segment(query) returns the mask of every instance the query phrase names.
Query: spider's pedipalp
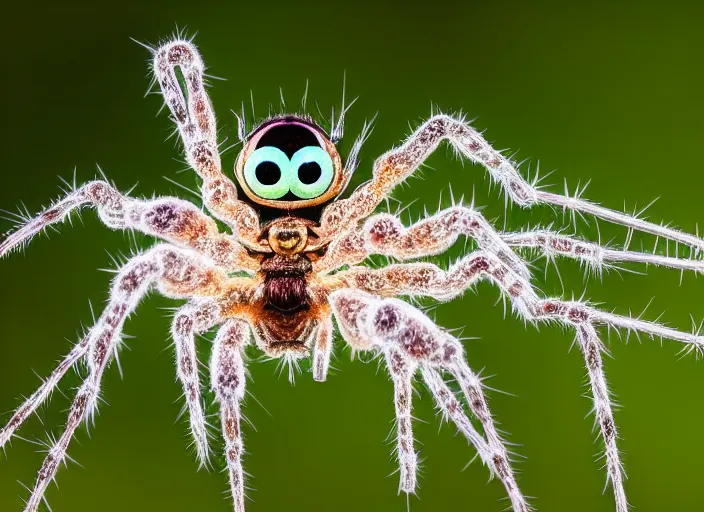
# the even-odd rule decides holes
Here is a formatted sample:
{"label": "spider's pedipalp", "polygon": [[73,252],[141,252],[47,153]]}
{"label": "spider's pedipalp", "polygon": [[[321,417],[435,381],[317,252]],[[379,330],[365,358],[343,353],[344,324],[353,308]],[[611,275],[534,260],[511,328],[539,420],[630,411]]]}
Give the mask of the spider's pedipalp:
{"label": "spider's pedipalp", "polygon": [[[354,347],[366,345],[366,349],[375,349],[384,353],[394,385],[398,430],[398,456],[401,469],[400,490],[409,493],[414,491],[417,456],[413,447],[411,416],[412,376],[419,367],[424,381],[433,395],[440,410],[449,418],[476,449],[483,462],[501,480],[511,501],[514,512],[527,512],[530,508],[517,484],[504,443],[498,435],[477,375],[470,369],[464,358],[464,351],[459,341],[439,328],[425,315],[409,304],[395,299],[382,299],[358,290],[344,288],[331,294],[330,300],[343,337]],[[482,424],[485,438],[476,430],[467,416],[463,406],[443,380],[439,371],[450,371],[463,389],[472,412]]]}
{"label": "spider's pedipalp", "polygon": [[220,407],[221,423],[225,444],[225,454],[227,462],[229,478],[235,512],[244,512],[244,476],[242,464],[242,458],[244,450],[241,429],[241,419],[240,404],[245,394],[245,370],[242,355],[243,348],[250,342],[251,334],[248,325],[242,320],[233,319],[226,322],[220,329],[215,340],[210,364],[211,378],[211,385]]}
{"label": "spider's pedipalp", "polygon": [[197,357],[195,335],[211,328],[221,319],[217,301],[207,299],[203,301],[187,304],[177,311],[172,326],[172,334],[176,350],[176,359],[177,375],[184,389],[184,394],[189,412],[190,429],[194,439],[197,455],[201,465],[207,465],[209,457],[208,437],[205,414],[204,416],[198,368],[199,364]]}
{"label": "spider's pedipalp", "polygon": [[98,402],[102,376],[118,341],[126,318],[136,307],[140,300],[155,283],[162,291],[167,290],[172,297],[189,298],[218,288],[225,277],[206,264],[197,256],[171,246],[162,245],[134,258],[127,263],[114,280],[108,305],[96,323],[87,334],[87,359],[88,375],[79,389],[70,407],[65,429],[60,438],[51,446],[38,474],[36,483],[25,508],[25,512],[37,512],[43,500],[49,482],[53,480],[60,465],[65,459],[68,446],[82,420],[91,418],[95,413]]}
{"label": "spider's pedipalp", "polygon": [[236,186],[223,172],[217,141],[216,119],[203,83],[204,65],[199,53],[191,41],[176,39],[160,46],[154,53],[153,68],[165,102],[170,109],[184,145],[189,164],[202,179],[202,194],[206,206],[216,217],[228,225],[242,243],[260,250],[267,250],[259,243],[260,223],[256,211],[246,203],[238,200]]}
{"label": "spider's pedipalp", "polygon": [[105,181],[92,181],[78,188],[37,216],[24,223],[0,243],[0,257],[7,255],[11,251],[28,243],[31,238],[49,227],[69,218],[72,212],[86,205],[95,207],[101,220],[109,227],[113,229],[135,230],[183,247],[191,248],[208,257],[221,266],[232,271],[251,270],[258,268],[256,262],[248,254],[231,236],[219,233],[216,223],[191,203],[177,198],[164,198],[149,200],[134,199],[123,195],[114,187]]}

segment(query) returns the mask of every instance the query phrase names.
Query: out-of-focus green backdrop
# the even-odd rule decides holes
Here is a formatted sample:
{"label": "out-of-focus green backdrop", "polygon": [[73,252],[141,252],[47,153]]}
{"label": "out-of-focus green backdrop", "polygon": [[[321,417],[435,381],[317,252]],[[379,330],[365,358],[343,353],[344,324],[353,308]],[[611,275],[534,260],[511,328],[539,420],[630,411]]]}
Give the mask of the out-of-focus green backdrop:
{"label": "out-of-focus green backdrop", "polygon": [[[347,72],[349,95],[361,96],[349,116],[345,153],[364,119],[379,113],[375,131],[366,146],[355,185],[369,178],[372,159],[399,141],[430,112],[431,101],[444,110],[463,110],[501,148],[521,149],[517,158],[533,157],[557,192],[592,179],[585,195],[617,209],[641,207],[662,196],[648,211],[650,218],[694,231],[703,218],[702,191],[704,8],[694,2],[583,3],[471,2],[392,3],[230,2],[225,5],[175,0],[159,8],[49,4],[5,7],[0,24],[2,43],[0,208],[12,210],[22,202],[33,213],[58,193],[58,175],[83,181],[93,177],[97,163],[124,191],[138,182],[134,195],[175,194],[190,197],[163,176],[193,187],[195,176],[184,169],[179,150],[167,136],[173,129],[157,95],[145,97],[148,53],[129,38],[154,43],[170,36],[176,25],[189,28],[213,74],[225,78],[210,89],[224,138],[235,141],[236,127],[232,113],[252,91],[259,116],[278,103],[280,85],[290,105],[297,105],[307,78],[310,82],[309,104],[316,100],[324,112],[339,104],[343,71]],[[328,383],[317,384],[304,372],[292,387],[273,362],[259,362],[252,351],[246,433],[249,511],[404,511],[407,500],[398,496],[390,433],[393,415],[391,382],[375,362],[350,361],[349,351],[339,342]],[[53,486],[47,494],[54,511],[228,511],[226,477],[218,471],[198,471],[186,434],[169,343],[169,302],[152,295],[127,324],[129,350],[122,353],[123,379],[114,364],[104,378],[104,404],[95,428],[81,430],[69,453],[81,464],[59,472],[60,491]],[[611,489],[602,494],[605,479],[594,438],[581,355],[571,348],[572,334],[551,326],[537,330],[504,313],[494,287],[481,284],[476,293],[437,308],[433,314],[445,328],[463,327],[470,364],[491,377],[491,406],[517,448],[521,485],[540,511],[613,511]],[[127,236],[104,229],[91,211],[82,220],[0,262],[0,412],[13,410],[51,368],[91,320],[90,300],[98,311],[106,297],[110,276],[96,269],[112,266],[110,254],[129,253],[133,244]],[[641,512],[702,510],[704,366],[689,357],[678,362],[676,342],[623,343],[612,334],[609,380],[622,407],[618,414],[630,502]],[[498,511],[507,506],[502,488],[477,461],[462,471],[475,453],[450,425],[441,426],[428,394],[418,386],[416,431],[423,463],[418,496],[409,500],[411,511],[467,510]],[[624,272],[584,282],[578,264],[562,261],[565,296],[586,296],[622,313],[638,313],[655,297],[644,317],[662,319],[684,329],[704,317],[704,282],[671,271],[649,268],[646,276]],[[416,218],[452,186],[456,195],[475,193],[487,216],[514,229],[553,218],[549,209],[503,214],[503,202],[480,168],[460,164],[445,148],[431,158],[423,181],[415,179],[395,195],[404,203],[417,198],[409,212]],[[31,486],[42,459],[41,447],[16,439],[0,462],[0,511],[20,511],[27,493],[17,481]],[[58,435],[69,399],[58,392],[51,403],[20,432],[25,439],[46,439],[46,430]],[[538,263],[535,282],[547,293],[563,293],[557,274]],[[600,224],[602,238],[622,245],[627,231]],[[78,381],[73,375],[60,384],[68,396]],[[594,223],[579,228],[584,236],[597,237]],[[654,239],[635,237],[633,247],[653,245]],[[230,169],[236,148],[223,157]]]}

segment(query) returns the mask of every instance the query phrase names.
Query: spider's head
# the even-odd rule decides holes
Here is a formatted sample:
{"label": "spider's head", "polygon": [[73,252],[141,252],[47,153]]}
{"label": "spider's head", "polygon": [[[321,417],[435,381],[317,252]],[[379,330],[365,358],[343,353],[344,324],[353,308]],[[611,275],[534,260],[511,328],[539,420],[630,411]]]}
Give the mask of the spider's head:
{"label": "spider's head", "polygon": [[284,215],[291,215],[291,211],[319,207],[332,200],[343,191],[349,178],[343,170],[340,156],[335,145],[321,128],[309,120],[296,116],[284,116],[269,120],[253,131],[247,138],[235,166],[236,177],[246,196],[255,204],[268,209],[273,209]]}

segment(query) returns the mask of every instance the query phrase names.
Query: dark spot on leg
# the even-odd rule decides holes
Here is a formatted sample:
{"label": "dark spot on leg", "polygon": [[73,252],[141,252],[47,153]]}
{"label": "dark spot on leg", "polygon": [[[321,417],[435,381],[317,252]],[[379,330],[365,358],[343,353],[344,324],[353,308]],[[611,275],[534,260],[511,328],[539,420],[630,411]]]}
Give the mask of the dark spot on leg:
{"label": "dark spot on leg", "polygon": [[400,322],[399,313],[397,307],[391,304],[384,304],[377,311],[373,321],[377,331],[382,334],[385,334],[395,330],[398,326]]}
{"label": "dark spot on leg", "polygon": [[523,286],[520,282],[515,282],[510,286],[508,290],[509,294],[513,297],[519,297],[523,290]]}
{"label": "dark spot on leg", "polygon": [[42,215],[43,219],[51,222],[52,221],[59,217],[60,213],[60,211],[56,209],[52,209],[48,210]]}
{"label": "dark spot on leg", "polygon": [[227,437],[230,441],[234,441],[239,435],[239,431],[238,424],[234,417],[228,416],[225,422],[225,433]]}
{"label": "dark spot on leg", "polygon": [[171,231],[178,217],[178,210],[175,205],[166,203],[158,205],[148,212],[145,217],[146,223],[156,231],[162,233]]}
{"label": "dark spot on leg", "polygon": [[186,375],[190,376],[193,372],[193,367],[192,363],[191,358],[186,355],[184,355],[181,360],[181,362],[180,367],[183,374]]}
{"label": "dark spot on leg", "polygon": [[555,314],[558,310],[558,306],[556,303],[552,302],[545,302],[542,309],[545,314]]}
{"label": "dark spot on leg", "polygon": [[175,322],[175,329],[177,334],[182,335],[186,335],[192,331],[193,327],[193,320],[190,315],[185,315],[185,314],[178,317]]}
{"label": "dark spot on leg", "polygon": [[588,320],[588,314],[585,308],[578,306],[573,306],[568,311],[568,316],[569,320],[575,323],[580,323],[584,322]]}
{"label": "dark spot on leg", "polygon": [[613,420],[609,417],[602,418],[601,425],[603,434],[606,445],[610,443],[614,440],[615,430]]}
{"label": "dark spot on leg", "polygon": [[509,468],[506,459],[499,454],[493,456],[493,460],[494,466],[498,475],[504,480],[509,474]]}
{"label": "dark spot on leg", "polygon": [[599,354],[599,349],[595,343],[588,343],[586,347],[586,358],[588,367],[592,371],[598,371],[601,365]]}

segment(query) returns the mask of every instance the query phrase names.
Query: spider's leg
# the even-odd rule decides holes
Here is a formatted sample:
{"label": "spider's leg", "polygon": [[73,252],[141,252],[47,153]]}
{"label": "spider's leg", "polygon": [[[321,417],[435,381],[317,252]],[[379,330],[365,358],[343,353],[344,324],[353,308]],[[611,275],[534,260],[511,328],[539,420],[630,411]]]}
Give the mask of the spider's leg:
{"label": "spider's leg", "polygon": [[319,325],[314,335],[313,358],[312,369],[313,367],[313,376],[314,380],[321,382],[325,381],[327,376],[330,360],[333,342],[333,328],[331,315],[328,311],[320,321]]}
{"label": "spider's leg", "polygon": [[545,230],[538,230],[518,233],[502,233],[500,237],[510,246],[516,248],[536,248],[549,258],[560,256],[568,257],[579,261],[598,272],[611,262],[626,262],[641,263],[680,270],[686,270],[704,274],[704,260],[680,258],[655,254],[604,247],[599,244]]}
{"label": "spider's leg", "polygon": [[577,197],[569,197],[543,191],[528,183],[518,172],[513,162],[491,147],[481,134],[464,121],[445,115],[435,115],[422,125],[400,146],[384,154],[375,161],[372,180],[361,186],[347,199],[333,203],[324,210],[320,231],[330,236],[341,229],[352,230],[359,220],[370,215],[392,189],[414,173],[428,156],[446,139],[456,150],[474,162],[486,167],[494,181],[500,185],[507,197],[520,206],[527,207],[537,204],[548,204],[591,215],[601,219],[693,247],[699,251],[704,250],[704,240],[696,236],[663,226],[651,223],[636,217],[606,208]]}
{"label": "spider's leg", "polygon": [[259,266],[231,236],[219,233],[216,223],[191,203],[175,198],[164,198],[152,200],[138,200],[123,195],[106,181],[92,181],[73,191],[40,214],[19,227],[0,243],[0,258],[14,249],[27,244],[31,238],[52,225],[67,219],[73,211],[84,206],[93,206],[97,210],[101,220],[111,229],[131,229],[150,235],[183,247],[188,247],[208,256],[219,265],[232,271],[241,270],[256,270]]}
{"label": "spider's leg", "polygon": [[87,335],[77,344],[73,348],[54,370],[48,378],[44,380],[41,386],[16,410],[8,423],[0,432],[0,449],[3,449],[5,445],[12,437],[17,430],[37,409],[41,404],[49,398],[51,394],[65,374],[87,353],[89,345],[89,338]]}
{"label": "spider's leg", "polygon": [[417,364],[403,355],[402,351],[392,345],[386,349],[384,354],[394,386],[394,402],[396,417],[397,441],[396,452],[400,469],[399,492],[414,493],[416,489],[417,467],[417,454],[414,447],[414,440],[412,424],[412,401],[413,393],[412,380],[417,368]]}
{"label": "spider's leg", "polygon": [[605,445],[605,450],[607,473],[607,478],[611,481],[614,492],[617,511],[624,512],[628,511],[628,504],[623,484],[624,473],[616,441],[618,437],[617,429],[614,419],[609,389],[606,381],[601,354],[604,349],[603,345],[593,325],[589,324],[582,324],[577,329],[577,337],[586,365],[593,397],[594,410]]}
{"label": "spider's leg", "polygon": [[633,262],[704,273],[704,261],[604,247],[598,244],[547,230],[502,233],[496,232],[480,213],[467,206],[453,206],[407,227],[395,216],[384,213],[369,218],[361,228],[341,235],[333,241],[325,255],[314,264],[317,272],[328,272],[344,265],[358,264],[372,254],[390,256],[398,260],[404,260],[435,255],[449,249],[456,241],[459,235],[464,235],[475,240],[479,247],[498,255],[515,271],[527,277],[527,269],[523,260],[514,254],[512,249],[538,249],[549,258],[560,256],[576,259],[597,272],[612,262]]}
{"label": "spider's leg", "polygon": [[[504,444],[498,435],[477,375],[471,371],[464,359],[464,352],[460,342],[440,329],[425,315],[410,305],[397,299],[382,299],[357,290],[343,289],[331,293],[330,299],[334,313],[344,337],[357,349],[376,348],[384,353],[394,384],[398,426],[398,453],[401,470],[400,490],[413,493],[415,482],[416,456],[413,446],[410,403],[411,395],[411,377],[419,366],[424,380],[444,415],[448,417],[474,446],[485,465],[501,480],[511,501],[513,511],[526,512],[529,507],[516,482]],[[464,407],[445,383],[439,372],[447,370],[453,374],[465,393],[471,411],[482,424],[486,438],[476,430],[464,411]],[[355,334],[348,338],[349,333]]]}
{"label": "spider's leg", "polygon": [[154,51],[153,69],[164,99],[172,114],[184,144],[188,162],[202,179],[202,194],[207,207],[217,218],[229,225],[240,241],[250,247],[265,250],[258,240],[260,232],[259,220],[256,211],[249,205],[237,199],[237,190],[234,184],[223,172],[217,145],[216,121],[210,100],[204,88],[203,76],[205,67],[201,57],[196,48],[191,42],[183,40],[174,40],[163,45]]}
{"label": "spider's leg", "polygon": [[205,300],[187,304],[177,311],[172,326],[172,334],[176,349],[176,357],[177,375],[183,387],[189,414],[190,429],[193,436],[199,461],[205,466],[209,458],[208,436],[205,416],[203,412],[199,374],[199,363],[196,351],[195,335],[211,328],[220,321],[218,306],[213,300]]}
{"label": "spider's leg", "polygon": [[204,263],[202,259],[177,248],[163,245],[155,248],[130,260],[116,277],[112,285],[109,303],[97,322],[87,335],[88,341],[87,363],[88,375],[78,390],[69,410],[68,419],[61,437],[51,446],[38,474],[36,484],[26,505],[25,512],[36,512],[42,501],[48,485],[54,478],[61,463],[65,461],[68,446],[77,428],[83,419],[87,420],[93,417],[96,410],[103,373],[118,342],[126,318],[135,308],[140,300],[154,284],[158,284],[162,292],[174,297],[189,298],[193,296],[212,296],[221,293],[227,276]]}
{"label": "spider's leg", "polygon": [[243,320],[233,319],[227,321],[220,329],[217,335],[213,349],[210,365],[211,371],[211,385],[220,406],[221,423],[225,442],[225,453],[228,467],[229,477],[235,512],[244,512],[244,479],[242,463],[242,458],[244,449],[241,431],[241,419],[240,404],[245,392],[245,370],[242,355],[242,348],[249,343],[251,335],[249,327]]}
{"label": "spider's leg", "polygon": [[339,274],[349,286],[379,295],[424,295],[444,300],[458,295],[482,279],[490,279],[510,298],[516,312],[528,321],[537,322],[558,321],[577,330],[579,342],[589,374],[593,397],[602,436],[606,444],[608,477],[613,485],[618,511],[622,512],[627,509],[621,465],[616,447],[615,427],[599,351],[602,347],[594,332],[594,326],[601,325],[646,334],[651,337],[669,338],[684,343],[686,351],[704,352],[704,336],[672,329],[656,323],[605,312],[584,303],[553,298],[544,299],[539,297],[528,280],[515,272],[498,257],[486,251],[478,251],[462,258],[446,272],[435,265],[424,263],[400,264],[378,269],[356,267]]}
{"label": "spider's leg", "polygon": [[455,206],[441,211],[406,228],[397,217],[385,213],[373,216],[366,221],[361,229],[334,240],[325,255],[315,265],[317,271],[326,271],[346,265],[356,264],[362,261],[370,254],[382,254],[400,260],[436,255],[449,249],[461,234],[475,240],[479,247],[496,254],[516,272],[526,277],[530,275],[526,264],[510,247],[478,211],[466,206]]}

